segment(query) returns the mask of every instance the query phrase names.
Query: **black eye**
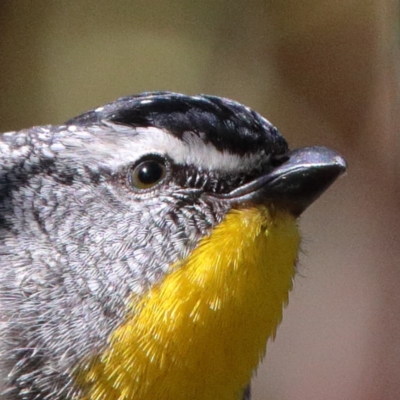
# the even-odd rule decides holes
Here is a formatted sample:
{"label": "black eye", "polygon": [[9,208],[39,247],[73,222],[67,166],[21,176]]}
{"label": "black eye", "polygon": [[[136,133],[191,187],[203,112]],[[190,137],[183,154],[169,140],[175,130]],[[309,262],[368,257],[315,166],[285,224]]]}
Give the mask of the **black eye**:
{"label": "black eye", "polygon": [[141,190],[151,188],[155,186],[161,182],[165,178],[167,171],[166,165],[164,160],[160,158],[156,158],[152,159],[148,159],[139,163],[134,167],[130,173],[130,183],[133,188]]}

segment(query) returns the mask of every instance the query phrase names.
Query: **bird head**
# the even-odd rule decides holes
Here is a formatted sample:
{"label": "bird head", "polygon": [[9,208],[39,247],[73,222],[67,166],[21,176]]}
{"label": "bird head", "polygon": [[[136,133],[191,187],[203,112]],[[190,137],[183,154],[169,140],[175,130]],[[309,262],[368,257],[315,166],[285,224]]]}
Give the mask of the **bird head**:
{"label": "bird head", "polygon": [[[77,393],[89,399],[177,399],[178,391],[186,398],[207,399],[219,393],[219,399],[232,398],[244,388],[263,353],[267,338],[274,334],[290,289],[298,248],[295,219],[346,169],[345,161],[334,151],[320,146],[292,151],[276,128],[259,114],[232,100],[204,95],[191,97],[169,92],[156,92],[123,98],[69,120],[65,125],[38,127],[4,135],[0,143],[1,199],[0,255],[4,271],[0,273],[0,298],[4,321],[3,368],[7,372],[4,387],[17,398],[28,400],[50,396],[55,399],[73,398]],[[219,363],[202,355],[209,344],[211,353],[225,354],[234,345],[242,355],[249,346],[248,356],[232,358],[218,355]],[[230,366],[229,361],[243,365],[228,380],[223,377]],[[261,320],[255,346],[250,344],[252,324]],[[240,332],[238,317],[244,318],[249,315],[249,324]],[[238,337],[229,335],[230,329],[238,329]],[[277,221],[291,220],[290,228]],[[185,350],[175,352],[174,346]],[[269,294],[264,300],[263,289]]]}

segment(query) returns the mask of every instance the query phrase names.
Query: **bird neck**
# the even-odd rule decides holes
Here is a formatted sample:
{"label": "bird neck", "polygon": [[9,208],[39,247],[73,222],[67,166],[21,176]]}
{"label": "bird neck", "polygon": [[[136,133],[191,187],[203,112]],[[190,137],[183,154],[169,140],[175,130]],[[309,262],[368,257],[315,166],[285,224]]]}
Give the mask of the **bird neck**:
{"label": "bird neck", "polygon": [[267,340],[275,335],[276,329],[282,317],[282,308],[287,303],[294,273],[299,244],[299,235],[295,219],[287,213],[271,213],[264,207],[231,211],[209,236],[202,239],[198,246],[185,260],[174,267],[161,283],[139,298],[133,297],[128,319],[110,335],[108,348],[87,366],[78,372],[77,383],[84,388],[84,400],[121,400],[125,399],[144,400],[154,399],[163,400],[238,400],[265,352]]}

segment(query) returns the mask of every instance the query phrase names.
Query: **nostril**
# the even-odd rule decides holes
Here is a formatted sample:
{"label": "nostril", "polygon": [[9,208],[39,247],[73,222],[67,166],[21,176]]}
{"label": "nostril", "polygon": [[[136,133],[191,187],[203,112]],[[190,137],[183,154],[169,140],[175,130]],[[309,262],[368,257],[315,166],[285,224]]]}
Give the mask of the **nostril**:
{"label": "nostril", "polygon": [[281,154],[283,155],[276,155],[271,157],[270,162],[270,166],[273,168],[279,167],[280,166],[289,160],[289,155],[285,154]]}

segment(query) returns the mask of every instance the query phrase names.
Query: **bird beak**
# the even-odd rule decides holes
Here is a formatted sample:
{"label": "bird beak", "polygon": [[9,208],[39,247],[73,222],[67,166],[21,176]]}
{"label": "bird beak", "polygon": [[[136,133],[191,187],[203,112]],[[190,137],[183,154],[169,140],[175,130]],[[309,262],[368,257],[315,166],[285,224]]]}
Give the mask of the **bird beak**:
{"label": "bird beak", "polygon": [[342,156],[335,151],[325,147],[308,147],[289,152],[282,157],[283,162],[278,166],[267,173],[241,186],[226,194],[214,196],[230,202],[233,207],[264,204],[272,204],[278,208],[282,208],[287,210],[297,217],[321,195],[347,168],[346,162]]}

